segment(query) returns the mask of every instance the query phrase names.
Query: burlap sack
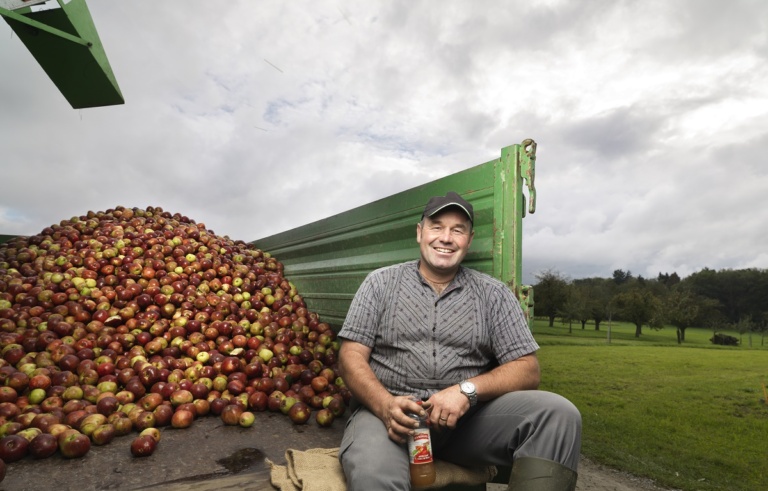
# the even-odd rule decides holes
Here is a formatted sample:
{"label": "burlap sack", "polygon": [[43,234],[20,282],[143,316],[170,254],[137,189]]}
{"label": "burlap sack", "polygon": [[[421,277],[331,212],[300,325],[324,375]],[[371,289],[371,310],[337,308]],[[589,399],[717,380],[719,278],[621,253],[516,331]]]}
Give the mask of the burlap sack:
{"label": "burlap sack", "polygon": [[[286,465],[278,465],[268,460],[272,485],[282,491],[346,491],[345,477],[338,459],[338,448],[327,449],[317,448],[304,451],[290,449],[286,451]],[[494,466],[482,467],[464,467],[442,461],[436,460],[436,480],[434,484],[420,489],[432,489],[441,487],[451,484],[464,484],[469,485],[485,483],[491,480],[496,476],[497,470]]]}

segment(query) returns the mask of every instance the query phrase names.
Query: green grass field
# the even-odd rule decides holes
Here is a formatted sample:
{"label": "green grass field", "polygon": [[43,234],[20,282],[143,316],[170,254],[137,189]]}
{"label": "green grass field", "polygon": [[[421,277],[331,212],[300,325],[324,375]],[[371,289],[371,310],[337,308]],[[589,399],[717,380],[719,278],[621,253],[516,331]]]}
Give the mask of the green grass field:
{"label": "green grass field", "polygon": [[551,329],[545,320],[537,320],[532,330],[541,347],[539,354],[542,370],[542,389],[557,392],[570,399],[583,412],[583,454],[597,462],[641,476],[652,478],[660,485],[686,490],[711,490],[748,491],[768,489],[768,403],[763,383],[768,385],[768,346],[762,345],[760,337],[753,335],[752,348],[748,347],[747,335],[743,335],[743,347],[712,346],[712,330],[687,329],[685,342],[678,346],[674,328],[669,327],[659,331],[644,328],[641,338],[634,338],[634,325],[612,323],[610,344],[607,339],[608,323],[603,323],[599,332],[589,323],[583,331],[580,324],[574,324],[570,334],[567,325],[556,323]]}

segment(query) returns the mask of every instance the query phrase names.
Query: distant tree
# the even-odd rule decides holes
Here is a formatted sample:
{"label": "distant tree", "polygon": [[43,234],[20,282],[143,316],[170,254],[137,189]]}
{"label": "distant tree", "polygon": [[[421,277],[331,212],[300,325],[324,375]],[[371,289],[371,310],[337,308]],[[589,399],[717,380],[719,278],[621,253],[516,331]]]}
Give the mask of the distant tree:
{"label": "distant tree", "polygon": [[589,293],[582,288],[575,288],[573,293],[577,307],[576,314],[576,318],[581,324],[581,329],[584,330],[587,322],[592,318],[592,302],[590,298]]}
{"label": "distant tree", "polygon": [[720,304],[721,311],[731,324],[736,324],[747,315],[757,319],[765,309],[765,300],[768,296],[768,270],[762,270],[753,268],[738,270],[724,270],[716,271],[706,268],[684,279],[682,283],[687,283],[697,294],[717,300]]}
{"label": "distant tree", "polygon": [[560,311],[560,315],[563,321],[569,323],[569,332],[572,332],[572,323],[575,319],[580,322],[583,330],[591,315],[588,295],[580,285],[570,284],[567,288],[567,298]]}
{"label": "distant tree", "polygon": [[625,283],[633,278],[631,271],[627,270],[625,273],[622,269],[618,269],[613,271],[613,280],[617,285],[621,285]]}
{"label": "distant tree", "polygon": [[639,337],[642,333],[642,326],[647,325],[654,329],[661,329],[663,326],[663,319],[661,302],[649,289],[636,287],[629,289],[617,294],[615,298],[616,304],[623,319],[633,323],[636,327],[635,337]]}
{"label": "distant tree", "polygon": [[534,287],[535,297],[535,313],[546,316],[549,320],[549,326],[553,327],[555,318],[560,315],[567,300],[568,294],[568,280],[560,273],[551,269],[540,273],[535,276],[538,282]]}
{"label": "distant tree", "polygon": [[761,346],[764,346],[765,342],[765,337],[768,332],[768,311],[763,311],[758,318],[756,322],[756,331],[760,334],[761,338]]}
{"label": "distant tree", "polygon": [[565,302],[561,306],[558,312],[558,316],[559,315],[563,324],[567,323],[569,328],[569,333],[573,332],[572,331],[572,325],[573,321],[578,315],[579,306],[576,302],[572,295],[569,294],[566,298]]}
{"label": "distant tree", "polygon": [[662,284],[663,284],[669,288],[673,287],[681,281],[680,277],[679,277],[675,271],[671,275],[666,273],[663,274],[661,273],[658,274],[657,281]]}
{"label": "distant tree", "polygon": [[662,300],[666,297],[670,290],[664,283],[660,282],[656,279],[646,279],[643,284],[644,287],[650,290],[652,294]]}
{"label": "distant tree", "polygon": [[677,338],[679,344],[685,341],[685,330],[700,321],[704,312],[709,308],[716,308],[716,302],[696,294],[689,289],[679,286],[672,289],[672,291],[664,298],[663,303],[666,320],[677,329]]}
{"label": "distant tree", "polygon": [[739,320],[734,326],[735,330],[739,333],[739,344],[743,346],[743,336],[746,332],[748,335],[748,341],[749,347],[752,347],[752,338],[751,333],[755,327],[755,323],[753,321],[751,316],[747,315],[739,319]]}
{"label": "distant tree", "polygon": [[[583,293],[586,298],[587,307],[589,311],[590,318],[594,321],[595,326],[595,330],[599,331],[601,322],[610,317],[610,311],[611,301],[616,289],[615,283],[608,279],[595,277],[589,278],[574,280],[573,285],[577,286]],[[586,321],[585,319],[581,328],[584,328]]]}

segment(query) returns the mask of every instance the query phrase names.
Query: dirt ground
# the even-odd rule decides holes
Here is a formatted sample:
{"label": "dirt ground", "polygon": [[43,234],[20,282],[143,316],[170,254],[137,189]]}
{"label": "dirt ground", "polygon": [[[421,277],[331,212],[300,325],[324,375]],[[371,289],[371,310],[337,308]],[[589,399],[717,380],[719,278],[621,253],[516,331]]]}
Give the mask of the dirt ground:
{"label": "dirt ground", "polygon": [[579,477],[577,484],[577,491],[659,491],[661,490],[672,491],[667,488],[656,487],[651,480],[634,476],[630,474],[596,464],[583,457],[580,462]]}
{"label": "dirt ground", "polygon": [[[129,448],[134,435],[121,437],[102,447],[93,447],[84,458],[68,460],[57,454],[49,459],[34,460],[29,457],[8,465],[5,479],[0,484],[0,491],[51,490],[64,491],[115,490],[211,491],[218,490],[258,491],[275,489],[270,483],[267,459],[278,464],[285,464],[285,449],[333,448],[338,447],[343,429],[343,421],[336,421],[330,429],[319,428],[313,421],[305,425],[296,426],[280,413],[258,413],[256,425],[248,429],[226,426],[217,417],[207,417],[196,421],[191,428],[180,430],[168,428],[162,429],[162,438],[154,454],[150,457],[136,458],[131,456]],[[660,491],[651,482],[582,459],[577,491]],[[507,488],[502,484],[487,484],[487,491],[500,491]]]}

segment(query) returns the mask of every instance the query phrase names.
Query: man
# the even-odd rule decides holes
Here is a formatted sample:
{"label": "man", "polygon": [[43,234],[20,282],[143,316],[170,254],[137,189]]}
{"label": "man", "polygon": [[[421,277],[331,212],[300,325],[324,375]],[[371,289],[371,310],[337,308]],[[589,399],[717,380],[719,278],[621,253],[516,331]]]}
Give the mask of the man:
{"label": "man", "polygon": [[405,414],[425,412],[410,396],[424,400],[432,432],[433,452],[437,458],[461,465],[513,465],[510,490],[575,490],[577,464],[580,453],[581,418],[577,408],[559,395],[536,390],[541,379],[535,350],[539,349],[528,328],[518,301],[506,285],[488,275],[460,266],[473,240],[473,206],[454,192],[430,199],[416,228],[416,239],[420,248],[420,259],[376,270],[367,277],[356,294],[339,335],[343,340],[339,357],[341,373],[355,401],[341,444],[340,457],[349,490],[409,489],[409,462],[404,442],[417,423]]}

